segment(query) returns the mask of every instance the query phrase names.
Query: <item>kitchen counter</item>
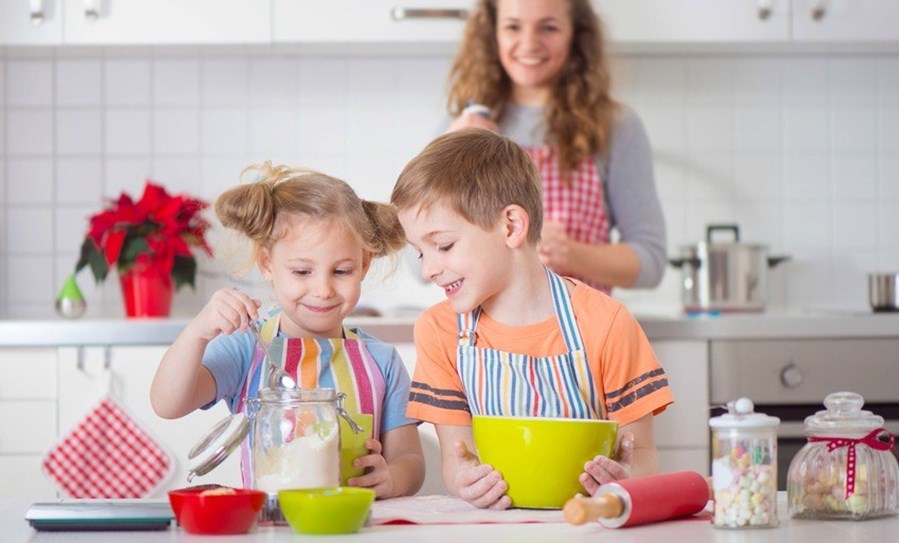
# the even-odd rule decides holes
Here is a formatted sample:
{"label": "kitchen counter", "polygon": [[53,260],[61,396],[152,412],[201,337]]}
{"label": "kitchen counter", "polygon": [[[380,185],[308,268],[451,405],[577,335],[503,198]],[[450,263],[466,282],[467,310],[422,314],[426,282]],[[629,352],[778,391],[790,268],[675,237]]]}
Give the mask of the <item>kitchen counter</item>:
{"label": "kitchen counter", "polygon": [[[430,543],[469,541],[570,542],[614,541],[618,543],[804,543],[861,543],[897,541],[898,517],[892,517],[862,521],[806,521],[789,519],[786,514],[786,495],[782,491],[779,496],[780,524],[777,528],[739,531],[714,529],[707,519],[688,519],[616,530],[608,529],[593,523],[576,527],[565,523],[433,525],[389,525],[364,528],[351,539],[359,543],[410,541]],[[0,527],[3,531],[3,541],[7,543],[42,542],[119,542],[126,538],[123,532],[36,532],[23,520],[30,503],[13,500],[0,500]],[[298,541],[321,542],[343,541],[346,537],[297,535],[289,527],[262,527],[246,535],[213,537],[189,535],[177,528],[153,532],[128,532],[128,543],[193,542],[208,541],[285,543]]]}
{"label": "kitchen counter", "polygon": [[[671,340],[829,338],[897,337],[900,324],[897,313],[883,314],[832,311],[786,312],[774,312],[692,317],[681,313],[661,314],[637,314],[636,317],[650,340]],[[171,343],[188,321],[183,319],[148,319],[68,320],[0,320],[0,347],[80,345],[166,345]],[[412,343],[414,317],[391,318],[385,317],[359,317],[347,320],[351,326],[359,326],[382,340],[395,343]]]}

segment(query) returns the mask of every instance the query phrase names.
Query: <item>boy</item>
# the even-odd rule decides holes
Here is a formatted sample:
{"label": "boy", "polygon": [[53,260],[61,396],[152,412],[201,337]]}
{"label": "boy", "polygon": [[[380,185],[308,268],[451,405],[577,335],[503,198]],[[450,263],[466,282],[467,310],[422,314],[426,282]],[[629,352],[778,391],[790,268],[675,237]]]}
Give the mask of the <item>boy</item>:
{"label": "boy", "polygon": [[666,377],[639,325],[621,303],[577,281],[556,276],[542,265],[538,252],[542,222],[542,206],[539,173],[526,152],[509,139],[483,129],[465,129],[438,137],[405,167],[394,188],[390,202],[396,206],[409,243],[419,252],[422,276],[444,289],[448,299],[424,311],[415,324],[417,358],[407,416],[434,423],[441,446],[443,479],[451,493],[478,507],[502,509],[511,506],[501,474],[477,460],[470,421],[473,414],[570,418],[608,418],[619,422],[621,439],[616,460],[600,456],[586,463],[580,481],[589,494],[608,481],[656,472],[657,466],[652,417],[673,401]]}

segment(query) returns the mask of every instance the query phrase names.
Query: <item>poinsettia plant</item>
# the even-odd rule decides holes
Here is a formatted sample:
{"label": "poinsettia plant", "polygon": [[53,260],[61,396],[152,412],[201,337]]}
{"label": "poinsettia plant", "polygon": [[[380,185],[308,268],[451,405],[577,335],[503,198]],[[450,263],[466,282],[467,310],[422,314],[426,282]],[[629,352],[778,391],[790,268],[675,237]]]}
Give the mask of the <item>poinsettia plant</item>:
{"label": "poinsettia plant", "polygon": [[201,212],[209,205],[205,201],[181,195],[171,195],[161,186],[148,179],[142,197],[136,202],[124,192],[115,200],[109,200],[109,205],[101,212],[90,217],[89,229],[82,245],[76,272],[89,265],[96,282],[103,282],[114,264],[121,277],[136,266],[154,267],[171,276],[176,290],[184,285],[195,286],[196,260],[192,252],[192,247],[198,247],[211,257],[213,252],[204,237],[210,223],[203,218]]}

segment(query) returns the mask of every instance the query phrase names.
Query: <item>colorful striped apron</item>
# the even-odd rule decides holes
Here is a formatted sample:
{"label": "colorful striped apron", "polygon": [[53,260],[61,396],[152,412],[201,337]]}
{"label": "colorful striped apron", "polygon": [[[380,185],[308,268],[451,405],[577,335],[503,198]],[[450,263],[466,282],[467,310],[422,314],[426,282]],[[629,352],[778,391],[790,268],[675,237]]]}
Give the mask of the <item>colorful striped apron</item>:
{"label": "colorful striped apron", "polygon": [[[255,346],[254,355],[241,395],[238,407],[238,412],[246,412],[248,399],[257,397],[259,391],[267,386],[266,379],[269,374],[269,365],[276,365],[289,374],[301,388],[333,388],[347,395],[342,404],[350,416],[358,420],[358,414],[371,414],[373,435],[380,436],[380,425],[386,384],[382,373],[361,339],[349,329],[344,329],[345,338],[290,338],[278,336],[280,312],[264,322],[261,331],[262,338],[271,343],[270,357],[266,357],[260,344]],[[248,488],[252,485],[250,450],[253,428],[251,423],[251,434],[241,445],[241,468],[243,484]],[[343,423],[341,427],[343,441],[346,429]]]}
{"label": "colorful striped apron", "polygon": [[547,274],[550,283],[555,312],[565,341],[567,352],[558,355],[540,358],[522,354],[475,347],[476,327],[482,311],[480,307],[471,313],[458,315],[460,335],[457,351],[457,369],[462,381],[472,415],[514,416],[585,419],[602,419],[604,414],[588,363],[581,335],[576,323],[569,295],[563,279],[548,269]]}

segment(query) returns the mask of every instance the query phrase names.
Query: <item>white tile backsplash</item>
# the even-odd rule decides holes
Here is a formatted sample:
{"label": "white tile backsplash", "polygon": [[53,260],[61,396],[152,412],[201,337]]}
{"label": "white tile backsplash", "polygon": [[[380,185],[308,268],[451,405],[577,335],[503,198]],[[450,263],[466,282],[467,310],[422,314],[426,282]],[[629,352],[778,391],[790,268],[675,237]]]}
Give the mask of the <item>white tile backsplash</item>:
{"label": "white tile backsplash", "polygon": [[[79,50],[78,54],[49,49],[27,54],[11,47],[0,51],[0,223],[0,316],[47,316],[57,289],[74,265],[90,214],[124,190],[137,199],[148,176],[175,192],[184,191],[211,200],[236,182],[243,166],[268,159],[318,169],[351,182],[365,198],[386,200],[399,171],[439,130],[445,114],[444,83],[452,59],[448,56],[315,55],[260,48],[111,48]],[[638,111],[652,143],[658,187],[667,225],[669,255],[705,237],[706,224],[738,222],[743,241],[768,244],[773,254],[789,255],[792,260],[773,270],[770,305],[860,304],[868,271],[898,269],[898,66],[896,54],[705,54],[630,54],[614,59],[617,97]],[[417,270],[401,259],[393,275],[388,261],[367,279],[363,303],[381,307],[422,306],[442,298],[439,289],[420,283]],[[227,279],[224,237],[219,259],[201,261],[197,292],[181,291],[176,298],[175,315],[188,316],[198,311],[215,289],[235,283],[265,295],[258,278]],[[92,317],[123,314],[116,274],[100,286],[85,269],[78,277]],[[657,290],[615,292],[634,308],[680,305],[680,272],[671,267]]]}
{"label": "white tile backsplash", "polygon": [[61,106],[100,106],[102,102],[102,61],[94,59],[89,60],[79,59],[58,60],[56,67],[56,105]]}
{"label": "white tile backsplash", "polygon": [[10,181],[7,187],[7,201],[13,206],[24,204],[38,204],[51,205],[53,201],[53,163],[47,159],[39,158],[26,158],[10,157],[7,162],[7,177]]}

